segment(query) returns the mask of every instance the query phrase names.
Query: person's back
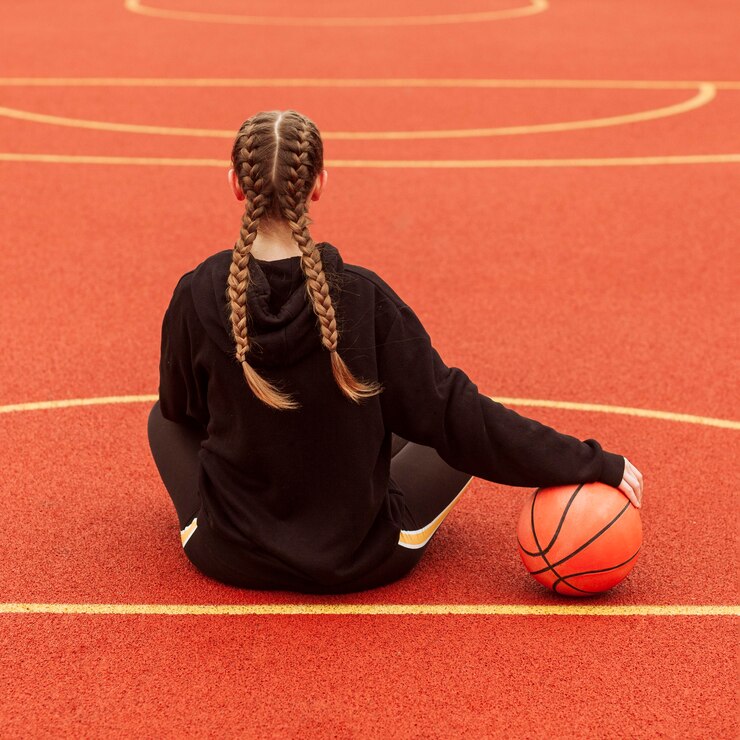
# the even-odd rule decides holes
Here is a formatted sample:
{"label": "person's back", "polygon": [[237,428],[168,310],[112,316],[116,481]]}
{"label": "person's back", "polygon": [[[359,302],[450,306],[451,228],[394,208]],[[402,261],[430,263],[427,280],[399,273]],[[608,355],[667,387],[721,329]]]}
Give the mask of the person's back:
{"label": "person's back", "polygon": [[[446,366],[412,308],[374,271],[344,262],[338,249],[328,242],[314,243],[308,229],[307,201],[318,198],[327,180],[320,137],[314,125],[295,111],[272,112],[249,118],[235,142],[229,176],[236,197],[246,201],[240,238],[234,248],[213,254],[179,280],[163,322],[159,412],[171,423],[190,426],[199,445],[196,494],[185,502],[170,490],[180,518],[185,546],[199,529],[198,547],[220,566],[208,574],[238,585],[320,591],[350,589],[384,580],[368,576],[400,558],[398,549],[423,550],[440,522],[430,512],[447,511],[473,476],[512,485],[541,486],[599,480],[624,489],[637,505],[642,478],[623,457],[603,451],[596,440],[580,441],[520,415],[483,395],[463,370]],[[205,573],[204,555],[192,556],[193,542],[185,551]],[[166,466],[154,456],[167,484]],[[404,452],[394,456],[392,446],[401,444]]]}
{"label": "person's back", "polygon": [[[401,502],[399,493],[388,495],[391,449],[380,394],[372,395],[359,404],[346,399],[333,378],[329,356],[319,340],[314,312],[305,297],[298,256],[269,262],[251,258],[248,309],[250,328],[250,362],[264,378],[280,384],[301,402],[298,409],[278,411],[263,402],[245,386],[241,367],[233,361],[233,342],[221,299],[232,259],[230,249],[212,255],[179,281],[165,317],[159,392],[162,414],[169,420],[187,424],[186,415],[208,429],[200,453],[201,465],[198,486],[208,523],[218,535],[249,552],[255,550],[270,558],[272,577],[287,575],[328,585],[354,579],[378,564],[398,541]],[[338,250],[328,242],[317,245],[336,302],[341,304],[339,347],[346,362],[365,378],[377,374],[376,344],[393,322],[395,303],[386,296],[391,290],[374,273],[358,266],[345,265]],[[281,300],[274,300],[275,285],[292,288]]]}

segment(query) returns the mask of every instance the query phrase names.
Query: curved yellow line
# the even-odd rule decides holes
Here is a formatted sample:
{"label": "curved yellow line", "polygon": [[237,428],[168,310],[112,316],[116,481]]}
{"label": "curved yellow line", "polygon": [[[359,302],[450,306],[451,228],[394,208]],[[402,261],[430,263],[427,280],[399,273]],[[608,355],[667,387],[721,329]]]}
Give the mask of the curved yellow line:
{"label": "curved yellow line", "polygon": [[420,25],[430,25],[494,21],[537,14],[546,10],[549,6],[548,0],[530,0],[528,5],[517,8],[490,11],[439,15],[384,17],[296,17],[252,16],[163,9],[143,5],[141,0],[124,0],[124,8],[131,12],[153,17],[175,20],[231,24],[291,26],[350,27]]}
{"label": "curved yellow line", "polygon": [[[546,407],[568,410],[619,414],[685,423],[690,423],[732,429],[740,429],[740,421],[631,407],[537,399],[501,397],[488,397],[502,404],[519,406]],[[111,396],[31,402],[4,405],[0,405],[0,414],[96,405],[136,403],[152,403],[159,399],[155,393],[145,395]]]}
{"label": "curved yellow line", "polygon": [[[740,163],[740,153],[719,154],[641,156],[635,157],[540,159],[443,160],[325,160],[326,167],[349,168],[378,168],[401,169],[434,168],[538,168],[635,166],[711,164],[725,164]],[[55,154],[0,152],[0,162],[25,162],[59,164],[122,165],[137,166],[230,167],[229,161],[209,158],[177,158]]]}
{"label": "curved yellow line", "polygon": [[585,120],[500,127],[449,130],[364,132],[329,132],[321,137],[337,140],[408,140],[487,137],[547,133],[579,130],[624,125],[658,119],[683,114],[707,104],[716,96],[716,88],[710,83],[702,83],[696,95],[688,100],[668,106],[635,113]]}
{"label": "curved yellow line", "polygon": [[697,424],[730,429],[740,429],[740,421],[729,420],[723,419],[632,407],[627,407],[599,404],[594,404],[538,399],[509,398],[504,397],[490,397],[500,403],[520,406],[543,407],[590,412],[618,414],[677,422]]}
{"label": "curved yellow line", "polygon": [[552,615],[579,616],[740,616],[740,605],[705,604],[701,605],[664,604],[660,605],[641,604],[631,605],[587,604],[345,604],[340,603],[228,604],[189,604],[19,603],[0,603],[0,614],[43,614],[166,615],[324,615],[328,614],[367,615],[513,615],[533,616]]}
{"label": "curved yellow line", "polygon": [[[420,140],[462,138],[480,138],[510,135],[523,135],[581,130],[630,124],[669,117],[689,112],[707,104],[716,96],[716,87],[710,83],[701,83],[696,95],[688,100],[672,105],[640,112],[594,119],[574,121],[500,127],[444,130],[390,131],[322,131],[322,139],[327,140]],[[141,134],[233,139],[237,133],[233,130],[227,130],[161,126],[97,121],[39,113],[8,107],[0,106],[0,116],[29,122],[76,128]]]}
{"label": "curved yellow line", "polygon": [[236,131],[158,126],[98,121],[31,112],[8,107],[0,106],[0,116],[29,122],[84,129],[142,134],[150,134],[180,136],[231,138],[235,137]]}

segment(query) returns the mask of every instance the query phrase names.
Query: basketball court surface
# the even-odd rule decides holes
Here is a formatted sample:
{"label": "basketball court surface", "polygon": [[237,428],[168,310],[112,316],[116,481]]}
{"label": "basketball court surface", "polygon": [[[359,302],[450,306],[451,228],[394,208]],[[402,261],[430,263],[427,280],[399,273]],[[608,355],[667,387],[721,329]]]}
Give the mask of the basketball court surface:
{"label": "basketball court surface", "polygon": [[[740,162],[740,23],[735,3],[550,0],[408,0],[372,3],[214,0],[43,0],[5,5],[0,33],[0,205],[2,209],[0,401],[2,536],[0,540],[0,726],[3,737],[737,737],[737,633],[738,281]],[[463,369],[483,393],[560,430],[627,456],[645,475],[640,559],[626,580],[604,595],[583,599],[555,595],[528,575],[517,552],[516,522],[530,490],[474,479],[437,532],[424,559],[408,577],[387,587],[340,597],[238,590],[207,579],[182,553],[177,521],[148,449],[145,420],[157,393],[161,320],[178,278],[209,255],[234,245],[242,213],[225,180],[231,143],[242,122],[257,111],[292,108],[310,117],[322,132],[329,183],[312,210],[314,240],[334,243],[346,262],[374,269],[417,312],[446,364]]]}

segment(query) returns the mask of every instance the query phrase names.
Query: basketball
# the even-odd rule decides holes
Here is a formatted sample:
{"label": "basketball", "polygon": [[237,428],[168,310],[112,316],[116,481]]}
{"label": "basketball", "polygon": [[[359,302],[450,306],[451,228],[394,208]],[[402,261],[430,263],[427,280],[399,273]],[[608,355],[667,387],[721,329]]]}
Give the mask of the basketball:
{"label": "basketball", "polygon": [[619,489],[600,482],[539,488],[527,497],[517,524],[517,539],[519,553],[528,572],[540,583],[561,595],[582,597],[603,593],[621,582],[635,565],[642,542],[642,527],[639,512]]}

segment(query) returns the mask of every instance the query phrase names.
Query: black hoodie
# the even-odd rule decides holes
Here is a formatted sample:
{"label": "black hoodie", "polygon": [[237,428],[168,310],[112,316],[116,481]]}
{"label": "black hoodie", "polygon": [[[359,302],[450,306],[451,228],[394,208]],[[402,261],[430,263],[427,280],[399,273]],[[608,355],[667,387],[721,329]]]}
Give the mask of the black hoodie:
{"label": "black hoodie", "polygon": [[385,391],[357,405],[344,396],[333,379],[329,352],[322,346],[317,316],[308,300],[299,255],[270,262],[251,257],[247,303],[250,364],[303,405],[299,410],[275,410],[255,398],[235,357],[226,292],[232,249],[213,254],[179,280],[163,320],[159,392],[162,414],[173,422],[202,424],[208,430],[200,451],[199,490],[203,506],[198,525],[208,525],[229,556],[229,565],[256,580],[331,586],[356,579],[382,562],[398,544],[405,495],[390,477],[391,431],[410,441],[433,447],[451,467],[492,482],[531,487],[598,481],[618,487],[624,471],[624,457],[603,450],[596,440],[581,441],[514,412],[481,393],[463,370],[445,365],[415,313],[383,279],[367,268],[344,263],[333,244],[318,243],[337,318],[339,332],[338,352],[358,379],[381,381]]}

